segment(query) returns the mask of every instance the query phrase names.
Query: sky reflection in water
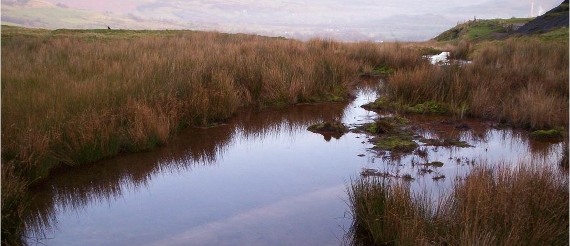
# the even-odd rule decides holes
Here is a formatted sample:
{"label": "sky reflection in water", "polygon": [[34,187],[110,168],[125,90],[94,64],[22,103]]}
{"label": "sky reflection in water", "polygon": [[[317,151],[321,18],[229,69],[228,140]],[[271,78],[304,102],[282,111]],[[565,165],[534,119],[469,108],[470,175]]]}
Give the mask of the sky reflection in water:
{"label": "sky reflection in water", "polygon": [[[436,117],[415,116],[410,118],[421,123],[416,130],[425,137],[455,137],[474,145],[470,148],[446,147],[427,147],[428,156],[422,158],[416,155],[392,156],[371,151],[367,135],[352,133],[328,140],[323,136],[305,130],[309,125],[323,121],[341,120],[351,128],[373,120],[378,114],[359,108],[363,104],[376,99],[375,87],[360,90],[357,99],[349,104],[322,104],[270,109],[259,112],[247,112],[231,120],[227,125],[206,129],[190,129],[166,146],[151,152],[123,155],[90,167],[73,170],[55,177],[37,192],[34,205],[30,208],[28,224],[31,245],[38,240],[47,245],[322,245],[339,245],[351,225],[346,189],[351,180],[357,179],[362,168],[374,168],[396,174],[411,174],[414,178],[412,188],[436,191],[447,188],[456,178],[466,175],[473,161],[486,160],[490,163],[500,161],[510,162],[531,158],[549,163],[555,163],[563,146],[559,143],[528,142],[527,133],[513,130],[489,129],[488,125],[477,121],[465,121],[471,128],[467,130],[458,130]],[[419,173],[420,164],[439,160],[445,164],[430,174]],[[437,181],[431,179],[436,175],[446,175],[445,179]]]}

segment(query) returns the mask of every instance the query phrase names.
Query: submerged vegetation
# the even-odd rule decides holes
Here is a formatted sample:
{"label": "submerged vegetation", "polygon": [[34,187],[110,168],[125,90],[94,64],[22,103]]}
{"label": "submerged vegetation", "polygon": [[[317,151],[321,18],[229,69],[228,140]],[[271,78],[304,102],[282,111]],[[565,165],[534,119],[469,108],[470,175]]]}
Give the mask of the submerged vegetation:
{"label": "submerged vegetation", "polygon": [[366,123],[359,127],[356,131],[362,131],[374,135],[370,141],[374,143],[374,149],[385,151],[389,151],[397,153],[409,153],[415,150],[417,150],[421,142],[425,146],[464,147],[462,148],[473,147],[466,142],[451,138],[437,139],[425,138],[416,133],[412,128],[416,128],[410,120],[402,117],[382,117],[377,119],[372,123]]}

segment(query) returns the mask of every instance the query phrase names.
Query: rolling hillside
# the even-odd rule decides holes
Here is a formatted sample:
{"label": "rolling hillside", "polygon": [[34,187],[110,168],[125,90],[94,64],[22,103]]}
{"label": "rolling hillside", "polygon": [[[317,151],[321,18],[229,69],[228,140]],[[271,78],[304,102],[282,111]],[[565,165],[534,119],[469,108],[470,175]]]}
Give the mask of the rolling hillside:
{"label": "rolling hillside", "polygon": [[439,41],[445,41],[456,42],[465,39],[473,41],[500,39],[515,35],[543,35],[546,39],[559,37],[567,39],[569,22],[568,21],[568,0],[566,0],[558,6],[538,17],[534,18],[520,18],[502,19],[480,20],[472,20],[459,24],[435,37],[434,40]]}

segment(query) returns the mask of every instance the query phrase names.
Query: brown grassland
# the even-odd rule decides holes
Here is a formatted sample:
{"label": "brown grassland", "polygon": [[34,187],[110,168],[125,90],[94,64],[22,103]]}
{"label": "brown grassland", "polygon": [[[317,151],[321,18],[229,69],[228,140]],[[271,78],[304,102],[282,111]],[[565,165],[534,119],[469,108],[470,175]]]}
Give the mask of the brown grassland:
{"label": "brown grassland", "polygon": [[[409,105],[432,101],[441,104],[449,113],[460,116],[472,116],[498,120],[518,126],[540,129],[568,125],[568,42],[541,41],[537,39],[516,39],[475,44],[467,42],[443,45],[432,43],[376,43],[370,42],[344,43],[328,40],[301,41],[241,34],[190,31],[40,30],[2,26],[1,118],[2,144],[2,244],[18,243],[24,228],[21,216],[28,188],[44,180],[57,168],[91,163],[125,152],[145,151],[167,143],[171,137],[184,127],[205,126],[228,119],[243,109],[290,105],[304,103],[348,100],[359,75],[376,75],[378,70],[386,77],[386,95],[390,100]],[[434,48],[469,53],[474,63],[464,66],[432,66],[422,55],[434,53]]]}

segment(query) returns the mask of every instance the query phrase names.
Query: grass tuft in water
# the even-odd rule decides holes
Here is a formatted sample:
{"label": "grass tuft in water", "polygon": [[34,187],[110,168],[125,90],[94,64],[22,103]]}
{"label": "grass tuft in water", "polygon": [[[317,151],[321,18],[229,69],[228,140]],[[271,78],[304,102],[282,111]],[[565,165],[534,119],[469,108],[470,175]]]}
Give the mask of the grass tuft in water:
{"label": "grass tuft in water", "polygon": [[[353,181],[348,191],[353,219],[353,225],[347,237],[353,245],[538,245],[566,245],[568,241],[568,193],[568,178],[552,168],[535,166],[521,162],[516,168],[503,165],[499,167],[478,166],[463,180],[457,180],[451,192],[432,201],[426,193],[410,191],[410,187],[386,178],[363,178]],[[438,179],[445,177],[437,175]]]}

